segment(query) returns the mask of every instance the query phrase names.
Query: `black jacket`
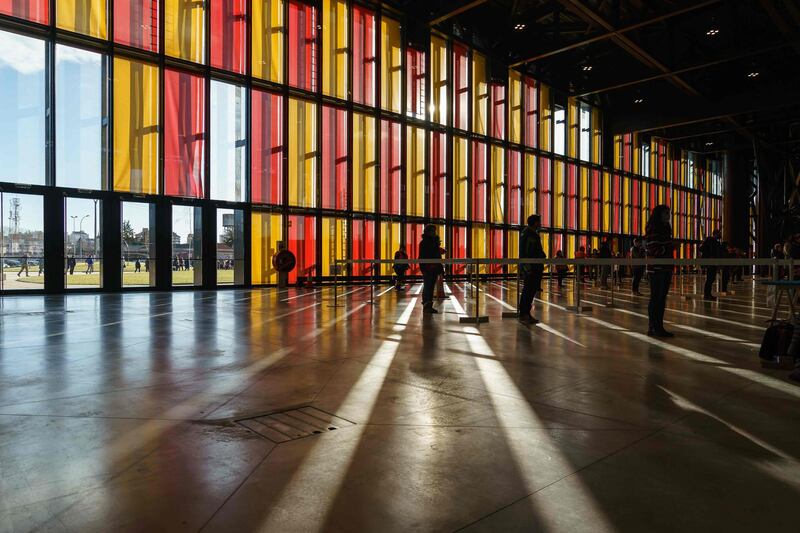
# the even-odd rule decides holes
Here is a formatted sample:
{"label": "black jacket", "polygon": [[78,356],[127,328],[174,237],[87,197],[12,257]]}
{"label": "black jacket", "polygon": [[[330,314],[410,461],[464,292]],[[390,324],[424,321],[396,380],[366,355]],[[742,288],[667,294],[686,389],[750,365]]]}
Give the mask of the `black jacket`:
{"label": "black jacket", "polygon": [[[647,255],[648,258],[672,259],[674,250],[674,242],[672,238],[671,229],[668,225],[662,228],[648,228],[645,236]],[[647,270],[651,272],[659,270],[672,270],[672,265],[648,265]]]}
{"label": "black jacket", "polygon": [[[536,230],[526,227],[521,233],[519,244],[519,258],[524,259],[537,258],[542,259],[547,257],[543,249],[540,238]],[[543,274],[544,268],[544,264],[524,264],[520,266],[522,274],[535,273]]]}
{"label": "black jacket", "polygon": [[[441,242],[438,236],[426,236],[424,235],[419,245],[419,259],[441,259]],[[441,264],[420,264],[420,271],[425,272],[434,271],[438,273],[444,272]]]}
{"label": "black jacket", "polygon": [[605,259],[613,258],[612,257],[612,255],[610,246],[605,242],[603,242],[600,246],[599,251],[598,258]]}
{"label": "black jacket", "polygon": [[704,242],[701,245],[699,250],[701,253],[703,259],[709,259],[725,257],[724,249],[719,240],[712,236],[706,238]]}

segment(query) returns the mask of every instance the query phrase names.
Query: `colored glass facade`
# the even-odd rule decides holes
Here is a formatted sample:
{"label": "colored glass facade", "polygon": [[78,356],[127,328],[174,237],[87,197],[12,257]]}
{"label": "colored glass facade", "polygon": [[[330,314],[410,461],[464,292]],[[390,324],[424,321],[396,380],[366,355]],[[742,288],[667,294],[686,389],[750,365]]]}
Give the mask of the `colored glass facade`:
{"label": "colored glass facade", "polygon": [[[434,32],[427,44],[406,45],[402,18],[376,4],[366,5],[337,0],[306,3],[299,0],[128,0],[57,0],[52,14],[49,1],[0,1],[0,16],[16,19],[0,32],[5,61],[0,67],[0,191],[23,185],[34,195],[53,190],[99,198],[106,203],[97,218],[121,211],[108,202],[168,200],[195,208],[186,245],[185,260],[198,262],[202,254],[197,229],[214,233],[213,216],[202,217],[202,210],[220,209],[225,221],[241,220],[247,240],[242,257],[233,245],[230,260],[248,262],[244,283],[275,283],[270,257],[282,246],[293,250],[299,263],[291,278],[329,276],[333,259],[389,259],[403,242],[412,256],[425,222],[438,226],[449,258],[516,257],[517,231],[529,213],[541,214],[548,255],[561,248],[571,258],[579,245],[595,246],[600,236],[610,235],[618,249],[628,249],[631,236],[643,233],[649,210],[660,202],[673,205],[675,233],[683,256],[690,256],[697,241],[721,223],[721,177],[718,163],[678,151],[661,140],[621,134],[613,139],[614,161],[602,162],[601,111],[512,69],[504,81],[491,76],[491,57],[453,38]],[[41,25],[53,25],[54,44],[39,36]],[[368,270],[354,266],[347,274],[366,277]]]}

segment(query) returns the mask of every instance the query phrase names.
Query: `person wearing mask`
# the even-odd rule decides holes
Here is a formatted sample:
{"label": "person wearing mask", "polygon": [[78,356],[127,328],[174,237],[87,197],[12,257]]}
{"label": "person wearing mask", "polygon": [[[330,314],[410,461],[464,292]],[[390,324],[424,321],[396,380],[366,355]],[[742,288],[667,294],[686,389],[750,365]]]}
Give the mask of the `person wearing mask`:
{"label": "person wearing mask", "polygon": [[[601,288],[605,290],[609,290],[608,280],[611,273],[611,265],[600,265],[600,276]],[[613,257],[609,241],[606,237],[602,242],[599,249],[598,256],[599,259],[610,259]]]}
{"label": "person wearing mask", "polygon": [[[437,278],[443,271],[441,263],[428,263],[419,265],[423,278],[422,301],[423,307],[423,312],[427,314],[435,314],[439,312],[433,307],[433,296]],[[436,233],[436,227],[430,224],[425,226],[422,239],[419,245],[419,259],[436,259],[441,260],[441,243],[440,239]]]}
{"label": "person wearing mask", "polygon": [[[520,264],[520,271],[523,281],[523,289],[519,298],[518,320],[527,324],[534,324],[539,322],[531,314],[534,297],[541,289],[541,284],[544,268],[544,264]],[[519,241],[519,259],[542,259],[546,258],[538,232],[541,226],[540,215],[530,215],[527,220],[527,225],[521,233]]]}
{"label": "person wearing mask", "polygon": [[[563,288],[563,282],[567,274],[568,269],[568,265],[556,265],[557,281],[557,286],[559,290]],[[564,254],[562,250],[558,250],[556,253],[556,259],[563,259],[565,258]]]}
{"label": "person wearing mask", "polygon": [[[642,280],[645,270],[645,265],[634,265],[632,268],[633,272],[632,289],[631,288],[633,295],[642,296],[639,290],[641,280]],[[640,237],[636,237],[633,241],[633,245],[630,250],[630,255],[631,259],[637,260],[646,258],[646,250]]]}
{"label": "person wearing mask", "polygon": [[[647,334],[651,336],[664,337],[671,337],[675,336],[664,328],[663,322],[667,297],[671,283],[672,265],[647,265],[650,287],[650,298],[648,308],[649,325]],[[646,225],[645,239],[647,257],[655,259],[673,259],[674,242],[672,238],[671,215],[669,207],[662,204],[654,208]]]}
{"label": "person wearing mask", "polygon": [[[401,291],[405,290],[405,283],[406,273],[409,268],[409,263],[396,263],[392,266],[395,273],[395,291]],[[408,256],[405,245],[401,244],[395,253],[394,256],[395,261],[400,260],[408,260]]]}
{"label": "person wearing mask", "polygon": [[[715,229],[711,236],[707,237],[700,247],[700,251],[702,259],[714,259],[722,257],[722,246],[720,240],[721,234],[719,230]],[[718,267],[715,265],[706,265],[706,278],[704,286],[704,300],[712,300],[715,298],[712,292],[713,285],[717,277]]]}

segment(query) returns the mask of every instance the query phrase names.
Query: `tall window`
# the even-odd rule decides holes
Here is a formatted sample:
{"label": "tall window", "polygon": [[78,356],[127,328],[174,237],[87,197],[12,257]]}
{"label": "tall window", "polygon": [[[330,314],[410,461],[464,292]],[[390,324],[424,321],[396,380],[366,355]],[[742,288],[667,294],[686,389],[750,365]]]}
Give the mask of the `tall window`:
{"label": "tall window", "polygon": [[554,115],[555,124],[554,129],[554,139],[553,150],[556,154],[563,155],[565,154],[566,124],[566,111],[564,107],[556,105]]}
{"label": "tall window", "polygon": [[101,229],[102,204],[101,200],[89,198],[77,198],[67,197],[65,201],[65,218],[64,222],[65,234],[64,248],[65,252],[65,287],[70,288],[97,288],[102,286],[102,279],[101,272],[103,264]]}
{"label": "tall window", "polygon": [[481,54],[473,51],[472,58],[472,98],[473,102],[472,131],[479,134],[486,135],[488,130],[488,116],[489,88],[487,76],[487,71],[486,58]]}
{"label": "tall window", "polygon": [[296,261],[296,267],[289,275],[289,283],[297,282],[298,277],[307,278],[316,276],[316,219],[310,216],[292,215],[288,217],[288,249],[295,255]]}
{"label": "tall window", "polygon": [[505,223],[506,199],[506,186],[504,174],[504,157],[505,153],[502,147],[497,145],[491,145],[491,169],[490,173],[491,187],[491,222],[498,224]]}
{"label": "tall window", "polygon": [[156,281],[155,254],[155,204],[140,202],[122,202],[121,208],[122,280],[122,285],[126,287],[141,286],[155,286]]}
{"label": "tall window", "polygon": [[429,216],[433,218],[445,218],[446,214],[447,171],[446,170],[446,134],[439,132],[431,132],[431,145],[430,149],[431,159],[429,193]]}
{"label": "tall window", "polygon": [[251,218],[251,280],[254,285],[271,284],[277,283],[277,273],[272,264],[272,258],[284,245],[282,233],[282,218],[280,214],[267,212],[253,211]]}
{"label": "tall window", "polygon": [[106,130],[107,120],[105,99],[107,91],[105,60],[100,54],[57,44],[56,51],[56,179],[57,185],[86,189],[102,189],[105,183],[104,158],[107,137]]}
{"label": "tall window", "polygon": [[310,91],[316,91],[317,85],[317,75],[316,40],[317,32],[316,9],[312,6],[299,1],[289,0],[289,27],[288,50],[289,63],[288,68],[289,84],[298,88]]}
{"label": "tall window", "polygon": [[522,112],[523,102],[523,91],[522,78],[518,71],[509,70],[508,85],[508,120],[509,140],[514,143],[522,143],[522,137],[521,131],[523,124]]}
{"label": "tall window", "polygon": [[375,121],[374,117],[360,113],[353,113],[352,117],[353,125],[352,168],[352,207],[354,211],[375,212],[376,157],[375,134]]}
{"label": "tall window", "polygon": [[359,6],[353,6],[353,101],[370,106],[374,106],[375,72],[376,53],[375,48],[375,16],[371,11]]}
{"label": "tall window", "polygon": [[284,13],[284,0],[253,0],[251,17],[252,23],[251,33],[252,37],[252,76],[278,83],[283,83],[283,59],[285,28]]}
{"label": "tall window", "polygon": [[538,200],[537,205],[538,209],[537,213],[540,215],[542,226],[547,227],[552,227],[551,209],[552,187],[552,174],[551,176],[552,162],[549,158],[539,157],[539,166],[537,174],[537,186]]}
{"label": "tall window", "polygon": [[205,113],[205,91],[203,78],[184,72],[167,69],[164,74],[165,93],[164,114],[165,125],[164,134],[164,159],[165,193],[170,195],[202,198],[204,189]]}
{"label": "tall window", "polygon": [[406,149],[407,153],[406,198],[406,215],[424,217],[425,193],[425,174],[426,170],[425,151],[425,130],[421,128],[413,127],[408,126],[406,131],[407,133]]}
{"label": "tall window", "polygon": [[472,148],[472,171],[471,175],[472,185],[472,220],[479,222],[487,222],[486,206],[487,192],[487,148],[485,143],[473,141]]}
{"label": "tall window", "polygon": [[505,86],[499,83],[492,83],[491,86],[492,130],[492,137],[499,139],[505,139],[505,128],[506,124],[505,119],[506,93]]}
{"label": "tall window", "polygon": [[330,209],[347,209],[347,199],[348,189],[347,182],[348,150],[347,127],[347,114],[346,110],[323,105],[322,115],[322,207]]}
{"label": "tall window", "polygon": [[183,205],[172,205],[172,232],[171,239],[172,245],[171,256],[172,286],[187,285],[202,286],[202,208]]}
{"label": "tall window", "polygon": [[380,185],[380,209],[383,214],[390,214],[399,215],[401,207],[401,189],[402,167],[401,144],[402,140],[400,123],[386,120],[381,120],[381,148]]}
{"label": "tall window", "polygon": [[397,113],[402,112],[402,51],[400,25],[397,21],[382,16],[381,21],[381,107],[386,110]]}
{"label": "tall window", "polygon": [[407,100],[406,109],[407,115],[419,119],[425,119],[426,107],[425,79],[427,74],[425,60],[425,55],[424,51],[409,47],[406,52]]}
{"label": "tall window", "polygon": [[469,59],[468,50],[465,46],[458,44],[453,44],[453,95],[454,127],[464,130],[468,128],[469,86]]}
{"label": "tall window", "polygon": [[517,150],[508,150],[507,155],[507,168],[508,176],[507,180],[508,202],[507,208],[508,218],[507,222],[514,225],[523,224],[522,209],[523,194],[522,177],[522,154]]}
{"label": "tall window", "polygon": [[526,146],[535,148],[538,144],[538,94],[536,81],[528,77],[523,77],[523,89],[524,123],[523,127],[524,131],[524,141]]}
{"label": "tall window", "polygon": [[184,0],[163,0],[165,4],[165,22],[164,27],[165,51],[167,55],[197,63],[203,63],[205,59],[205,2],[191,2]]}
{"label": "tall window", "polygon": [[283,192],[283,159],[284,153],[283,134],[283,121],[282,96],[253,89],[251,95],[252,102],[251,145],[251,200],[255,203],[280,204],[284,203]]}
{"label": "tall window", "polygon": [[246,197],[246,104],[246,88],[212,79],[211,84],[210,151],[210,195],[212,199],[231,201],[244,201]]}
{"label": "tall window", "polygon": [[468,143],[468,139],[463,137],[453,137],[453,204],[452,219],[464,221],[468,220],[469,174]]}
{"label": "tall window", "polygon": [[154,52],[158,52],[159,42],[159,11],[158,0],[114,0],[114,40],[118,43]]}
{"label": "tall window", "polygon": [[305,207],[316,207],[317,170],[316,165],[317,155],[316,132],[317,127],[316,118],[316,105],[311,102],[290,98],[288,123],[289,125],[288,138],[295,141],[288,143],[288,176],[289,180],[288,202],[290,206]]}
{"label": "tall window", "polygon": [[579,138],[580,158],[583,161],[590,161],[592,144],[591,125],[591,110],[588,104],[580,103],[580,111],[579,124],[580,134]]}
{"label": "tall window", "polygon": [[211,30],[211,66],[218,68],[239,73],[245,73],[247,45],[247,5],[251,0],[215,0],[210,2]]}
{"label": "tall window", "polygon": [[3,52],[0,61],[0,151],[0,181],[40,185],[45,184],[46,139],[45,41],[0,31],[0,48]]}
{"label": "tall window", "polygon": [[344,0],[323,0],[322,27],[322,93],[342,99],[346,99],[348,95],[348,67],[349,54],[348,31],[348,3]]}
{"label": "tall window", "polygon": [[159,70],[156,66],[115,56],[113,85],[114,103],[113,161],[114,177],[113,190],[138,193],[153,194],[158,192],[159,97]]}
{"label": "tall window", "polygon": [[237,209],[221,209],[217,208],[216,213],[217,242],[216,247],[216,277],[217,285],[241,285],[244,281],[244,246],[243,233],[244,211]]}
{"label": "tall window", "polygon": [[[352,259],[357,260],[369,260],[375,258],[375,224],[374,220],[357,219],[352,220]],[[353,264],[352,274],[358,276],[367,276],[372,275],[371,265],[366,263]]]}
{"label": "tall window", "polygon": [[0,274],[0,290],[29,290],[42,289],[44,285],[44,247],[43,196],[0,192]]}
{"label": "tall window", "polygon": [[431,84],[432,96],[430,106],[430,120],[439,124],[446,125],[448,113],[448,90],[447,45],[445,40],[431,35]]}

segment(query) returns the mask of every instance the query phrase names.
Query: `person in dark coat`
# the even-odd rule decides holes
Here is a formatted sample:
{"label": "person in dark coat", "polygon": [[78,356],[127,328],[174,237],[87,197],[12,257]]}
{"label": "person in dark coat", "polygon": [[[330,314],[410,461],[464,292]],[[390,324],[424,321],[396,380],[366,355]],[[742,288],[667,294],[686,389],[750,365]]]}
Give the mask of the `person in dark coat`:
{"label": "person in dark coat", "polygon": [[[719,230],[715,229],[711,236],[707,237],[700,247],[701,255],[703,259],[715,259],[723,257],[723,248],[720,240],[721,234]],[[712,292],[713,285],[716,280],[718,269],[717,265],[706,265],[706,278],[704,286],[704,299],[711,300],[715,298]]]}
{"label": "person in dark coat", "polygon": [[[651,336],[666,337],[672,337],[675,335],[665,329],[663,323],[667,296],[669,291],[672,275],[672,265],[647,265],[650,287],[650,298],[648,308],[649,325],[647,334]],[[647,257],[655,259],[673,259],[674,243],[672,238],[671,215],[669,207],[662,204],[654,208],[647,223],[645,235]]]}
{"label": "person in dark coat", "polygon": [[[611,272],[611,265],[600,265],[600,273],[601,289],[609,290],[608,280]],[[610,244],[607,238],[602,241],[599,249],[598,256],[599,259],[612,259],[612,253]]]}
{"label": "person in dark coat", "polygon": [[[639,290],[640,283],[643,277],[645,270],[645,266],[634,265],[632,268],[633,274],[632,289],[632,293],[638,296],[642,295]],[[631,259],[642,259],[646,258],[646,250],[642,243],[642,238],[636,237],[633,241],[633,245],[630,250],[630,255]]]}
{"label": "person in dark coat", "polygon": [[[420,268],[423,278],[422,300],[423,308],[423,312],[427,314],[434,314],[439,312],[433,306],[433,298],[434,290],[438,276],[443,272],[442,264],[429,264],[420,264]],[[441,241],[436,232],[436,227],[430,224],[425,226],[422,239],[419,245],[419,259],[437,259],[441,260]]]}
{"label": "person in dark coat", "polygon": [[[531,312],[534,298],[537,292],[541,291],[541,284],[544,268],[544,264],[520,264],[520,271],[523,281],[523,288],[519,298],[518,319],[524,323],[538,323],[538,320],[531,316]],[[519,241],[519,255],[520,259],[546,258],[538,233],[541,223],[539,215],[530,215],[527,220],[527,226],[521,233]]]}
{"label": "person in dark coat", "polygon": [[[405,283],[406,273],[409,269],[409,263],[396,263],[392,266],[395,273],[395,290],[400,291],[405,290]],[[399,249],[395,252],[394,257],[395,260],[409,260],[405,245],[400,245]]]}

